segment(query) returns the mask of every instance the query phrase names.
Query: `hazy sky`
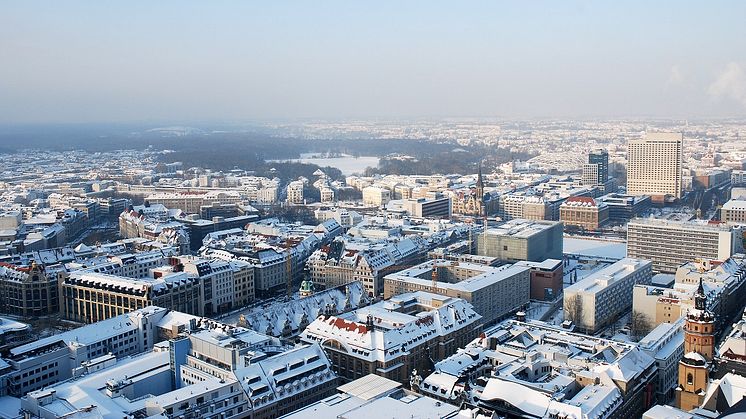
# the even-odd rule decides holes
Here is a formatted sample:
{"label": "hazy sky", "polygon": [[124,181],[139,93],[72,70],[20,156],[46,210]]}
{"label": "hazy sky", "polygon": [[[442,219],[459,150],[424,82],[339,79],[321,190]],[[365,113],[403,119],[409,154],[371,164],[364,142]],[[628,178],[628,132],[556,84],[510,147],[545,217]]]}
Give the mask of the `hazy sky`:
{"label": "hazy sky", "polygon": [[539,117],[649,116],[670,117],[746,116],[746,2],[624,1],[488,1],[370,1],[262,1],[48,1],[0,1],[0,122],[215,121],[247,121],[265,118],[364,118],[464,116]]}

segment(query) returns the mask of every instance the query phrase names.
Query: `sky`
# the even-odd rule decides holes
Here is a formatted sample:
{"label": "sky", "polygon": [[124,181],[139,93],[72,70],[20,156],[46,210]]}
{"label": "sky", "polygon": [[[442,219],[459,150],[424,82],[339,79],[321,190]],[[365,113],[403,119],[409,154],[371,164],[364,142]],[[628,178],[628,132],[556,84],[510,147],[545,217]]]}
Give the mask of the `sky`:
{"label": "sky", "polygon": [[565,118],[639,117],[678,118],[746,117],[746,5],[745,1],[451,1],[194,1],[71,1],[0,0],[0,123],[215,122],[246,122],[259,120],[416,118],[427,117]]}

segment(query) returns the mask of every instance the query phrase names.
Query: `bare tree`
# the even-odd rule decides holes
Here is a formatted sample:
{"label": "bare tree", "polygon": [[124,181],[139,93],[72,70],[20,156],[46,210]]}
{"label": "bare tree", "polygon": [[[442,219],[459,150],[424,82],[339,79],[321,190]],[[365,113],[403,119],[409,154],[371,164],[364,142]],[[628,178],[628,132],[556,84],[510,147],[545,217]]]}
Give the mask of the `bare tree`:
{"label": "bare tree", "polygon": [[646,314],[638,311],[632,310],[630,318],[630,336],[633,340],[637,341],[643,337],[652,330],[652,323],[649,318]]}
{"label": "bare tree", "polygon": [[577,294],[565,300],[564,312],[565,320],[569,320],[573,322],[577,326],[583,326],[583,300],[581,294]]}

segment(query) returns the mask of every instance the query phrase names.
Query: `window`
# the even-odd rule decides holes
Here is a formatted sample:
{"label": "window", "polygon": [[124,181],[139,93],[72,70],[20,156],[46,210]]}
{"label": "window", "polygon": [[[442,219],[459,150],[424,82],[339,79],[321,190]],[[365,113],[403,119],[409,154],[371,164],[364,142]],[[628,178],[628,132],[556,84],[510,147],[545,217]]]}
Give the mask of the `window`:
{"label": "window", "polygon": [[690,373],[688,373],[687,376],[687,384],[689,384],[689,385],[693,384],[693,375]]}

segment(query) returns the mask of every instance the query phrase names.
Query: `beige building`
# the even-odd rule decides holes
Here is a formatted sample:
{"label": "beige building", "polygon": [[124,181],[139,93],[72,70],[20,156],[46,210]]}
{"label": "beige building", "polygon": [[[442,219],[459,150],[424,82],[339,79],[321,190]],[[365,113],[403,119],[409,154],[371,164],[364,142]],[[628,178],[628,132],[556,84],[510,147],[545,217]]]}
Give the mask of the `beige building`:
{"label": "beige building", "polygon": [[663,196],[668,195],[678,199],[682,197],[683,141],[683,133],[647,133],[644,138],[628,141],[627,194],[632,195],[644,195]]}
{"label": "beige building", "polygon": [[419,291],[423,291],[450,297],[461,298],[472,304],[474,308],[483,318],[486,325],[502,318],[528,304],[530,297],[530,269],[524,266],[514,265],[506,265],[495,267],[479,264],[438,259],[428,261],[408,269],[387,275],[384,279],[384,298],[388,299],[396,295]]}
{"label": "beige building", "polygon": [[731,199],[722,206],[721,211],[721,215],[720,219],[726,223],[735,224],[742,224],[746,225],[746,200],[742,199]]}

